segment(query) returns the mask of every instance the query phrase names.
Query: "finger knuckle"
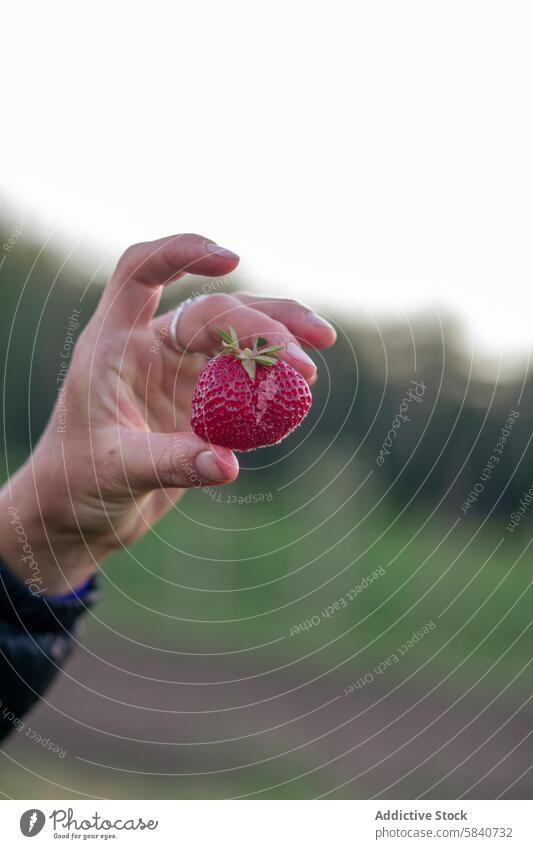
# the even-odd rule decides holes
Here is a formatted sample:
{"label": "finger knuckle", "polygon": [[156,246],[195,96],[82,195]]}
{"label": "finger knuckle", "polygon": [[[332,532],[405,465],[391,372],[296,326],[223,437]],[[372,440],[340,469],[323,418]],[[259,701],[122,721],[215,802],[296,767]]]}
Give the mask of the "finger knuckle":
{"label": "finger knuckle", "polygon": [[142,242],[138,242],[128,246],[121,256],[119,260],[119,265],[126,264],[138,258],[140,254],[144,251],[146,243]]}
{"label": "finger knuckle", "polygon": [[293,336],[288,329],[281,321],[273,320],[272,323],[272,332],[278,334],[285,342]]}
{"label": "finger knuckle", "polygon": [[142,263],[146,248],[146,243],[139,242],[131,245],[123,252],[117,264],[115,273],[123,277],[127,278],[134,275],[138,271],[139,267]]}
{"label": "finger knuckle", "polygon": [[208,295],[206,299],[209,307],[209,311],[215,318],[222,317],[225,313],[241,306],[237,300],[237,299],[225,293],[215,293]]}

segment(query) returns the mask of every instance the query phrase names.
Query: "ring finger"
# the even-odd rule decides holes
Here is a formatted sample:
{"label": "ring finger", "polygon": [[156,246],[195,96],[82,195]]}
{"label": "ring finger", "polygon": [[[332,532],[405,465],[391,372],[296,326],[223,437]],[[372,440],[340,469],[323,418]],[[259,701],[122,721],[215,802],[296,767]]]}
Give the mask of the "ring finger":
{"label": "ring finger", "polygon": [[[259,310],[245,305],[236,296],[224,294],[215,294],[196,299],[185,306],[174,325],[174,333],[168,332],[165,338],[170,345],[189,352],[211,353],[215,350],[220,350],[221,342],[217,327],[221,327],[226,330],[231,326],[235,329],[241,346],[252,346],[258,337],[263,337],[272,345],[284,345],[277,355],[302,373],[304,377],[310,379],[316,374],[316,366],[309,356],[304,352],[296,335],[287,325]],[[160,317],[153,322],[156,333],[159,326],[172,327],[173,313]]]}

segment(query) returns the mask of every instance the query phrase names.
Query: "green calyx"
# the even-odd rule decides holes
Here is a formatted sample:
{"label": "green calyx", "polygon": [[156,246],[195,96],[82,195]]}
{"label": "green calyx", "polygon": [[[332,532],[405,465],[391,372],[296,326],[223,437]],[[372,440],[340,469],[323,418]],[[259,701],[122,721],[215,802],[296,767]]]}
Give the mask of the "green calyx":
{"label": "green calyx", "polygon": [[217,330],[224,344],[221,355],[231,355],[238,359],[252,381],[255,379],[256,365],[258,363],[265,366],[272,366],[277,362],[278,358],[274,355],[285,347],[284,345],[275,345],[269,346],[267,340],[260,336],[255,340],[253,348],[246,347],[241,350],[236,332],[233,327],[229,326],[229,332],[218,326]]}

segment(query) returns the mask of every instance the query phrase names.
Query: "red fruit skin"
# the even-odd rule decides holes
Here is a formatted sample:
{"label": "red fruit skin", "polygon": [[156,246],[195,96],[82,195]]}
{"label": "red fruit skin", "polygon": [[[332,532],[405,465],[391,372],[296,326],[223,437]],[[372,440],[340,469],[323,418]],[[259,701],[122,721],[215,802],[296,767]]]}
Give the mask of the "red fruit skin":
{"label": "red fruit skin", "polygon": [[207,442],[243,452],[278,443],[300,424],[310,408],[312,399],[309,387],[302,375],[281,359],[271,366],[256,364],[256,378],[252,381],[239,360],[232,356],[220,355],[210,361],[201,373],[193,396],[191,425],[195,434]]}

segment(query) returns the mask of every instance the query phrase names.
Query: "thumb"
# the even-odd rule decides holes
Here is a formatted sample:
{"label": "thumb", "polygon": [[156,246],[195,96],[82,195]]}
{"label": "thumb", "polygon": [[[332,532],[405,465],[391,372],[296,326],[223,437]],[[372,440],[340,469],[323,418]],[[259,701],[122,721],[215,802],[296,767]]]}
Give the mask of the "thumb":
{"label": "thumb", "polygon": [[155,433],[139,431],[130,431],[122,441],[121,448],[123,466],[129,486],[136,491],[148,491],[160,488],[187,488],[228,483],[236,479],[239,472],[239,465],[237,459],[231,450],[220,446],[209,445],[190,432],[167,433]]}

